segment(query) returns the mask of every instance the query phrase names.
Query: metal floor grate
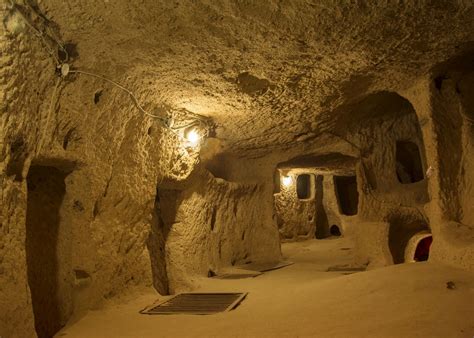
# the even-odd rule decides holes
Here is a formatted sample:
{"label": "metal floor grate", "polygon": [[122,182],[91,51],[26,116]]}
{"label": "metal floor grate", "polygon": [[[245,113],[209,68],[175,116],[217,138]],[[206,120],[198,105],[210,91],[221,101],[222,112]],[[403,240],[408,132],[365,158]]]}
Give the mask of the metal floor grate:
{"label": "metal floor grate", "polygon": [[256,274],[227,274],[219,275],[212,278],[219,279],[238,279],[253,278],[258,276],[262,274],[260,273]]}
{"label": "metal floor grate", "polygon": [[198,314],[205,315],[228,311],[232,310],[239,305],[242,300],[246,297],[247,293],[181,293],[183,294],[178,294],[166,300],[156,303],[141,311],[142,314]]}

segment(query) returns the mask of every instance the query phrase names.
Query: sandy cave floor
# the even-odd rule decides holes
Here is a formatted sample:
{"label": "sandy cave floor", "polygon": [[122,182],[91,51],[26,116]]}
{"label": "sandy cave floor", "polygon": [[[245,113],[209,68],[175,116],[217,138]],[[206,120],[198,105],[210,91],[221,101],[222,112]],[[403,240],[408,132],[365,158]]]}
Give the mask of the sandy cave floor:
{"label": "sandy cave floor", "polygon": [[[360,273],[326,272],[329,266],[350,264],[352,255],[352,244],[346,239],[329,239],[283,244],[283,256],[296,264],[256,277],[236,280],[203,279],[198,290],[207,292],[234,291],[250,292],[238,308],[230,312],[207,316],[191,315],[141,315],[137,311],[157,300],[157,294],[152,291],[120,304],[110,304],[103,309],[89,312],[84,318],[61,331],[56,337],[177,337],[188,336],[211,337],[234,337],[238,336],[259,337],[299,336],[330,337],[474,337],[474,274],[446,266],[430,263],[402,264]],[[455,284],[453,289],[446,287],[449,280]]]}

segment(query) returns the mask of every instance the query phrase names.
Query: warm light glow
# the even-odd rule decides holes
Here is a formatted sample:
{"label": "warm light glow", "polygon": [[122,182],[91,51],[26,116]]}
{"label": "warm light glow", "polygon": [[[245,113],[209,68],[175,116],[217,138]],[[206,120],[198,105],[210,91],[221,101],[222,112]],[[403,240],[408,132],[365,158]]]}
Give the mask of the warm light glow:
{"label": "warm light glow", "polygon": [[192,129],[186,133],[186,138],[188,141],[192,146],[196,146],[200,143],[201,137],[197,130],[196,129]]}
{"label": "warm light glow", "polygon": [[293,181],[291,176],[285,176],[282,178],[282,182],[283,186],[287,187],[291,185]]}

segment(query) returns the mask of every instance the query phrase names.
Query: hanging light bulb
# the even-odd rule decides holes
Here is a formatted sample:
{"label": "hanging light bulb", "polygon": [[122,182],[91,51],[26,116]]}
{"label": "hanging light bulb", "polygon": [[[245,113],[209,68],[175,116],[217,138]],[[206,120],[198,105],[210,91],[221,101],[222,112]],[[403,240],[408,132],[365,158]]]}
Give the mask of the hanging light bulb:
{"label": "hanging light bulb", "polygon": [[193,128],[188,131],[187,131],[185,136],[190,145],[194,147],[198,145],[199,144],[201,140],[201,136],[196,128]]}
{"label": "hanging light bulb", "polygon": [[290,176],[283,176],[282,181],[283,186],[288,187],[291,185],[292,185],[293,181],[292,177]]}

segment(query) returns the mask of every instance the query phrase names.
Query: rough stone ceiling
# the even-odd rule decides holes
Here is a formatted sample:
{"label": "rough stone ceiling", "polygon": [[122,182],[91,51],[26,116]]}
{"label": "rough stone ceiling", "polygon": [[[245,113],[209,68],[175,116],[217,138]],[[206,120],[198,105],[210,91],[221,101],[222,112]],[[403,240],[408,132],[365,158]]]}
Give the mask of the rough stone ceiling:
{"label": "rough stone ceiling", "polygon": [[279,147],[288,147],[308,135],[315,135],[325,128],[321,116],[327,116],[338,107],[345,106],[371,92],[382,90],[398,90],[411,85],[420,76],[428,72],[432,67],[467,48],[474,39],[474,3],[470,1],[314,1],[305,0],[279,1],[232,1],[108,0],[98,1],[76,0],[43,0],[38,7],[59,27],[63,41],[77,44],[78,55],[72,65],[77,68],[97,72],[130,85],[148,109],[159,112],[158,107],[185,108],[196,113],[211,116],[218,125],[217,134],[227,151],[257,155]]}

